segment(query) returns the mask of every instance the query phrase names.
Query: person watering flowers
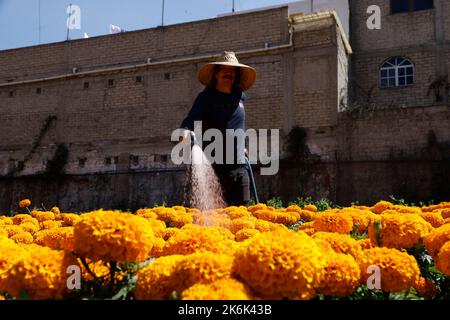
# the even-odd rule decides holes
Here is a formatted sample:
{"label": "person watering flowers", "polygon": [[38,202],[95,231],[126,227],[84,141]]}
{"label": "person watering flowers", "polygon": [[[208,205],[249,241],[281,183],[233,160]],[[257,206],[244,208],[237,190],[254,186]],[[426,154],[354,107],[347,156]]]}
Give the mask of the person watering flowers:
{"label": "person watering flowers", "polygon": [[[205,64],[198,72],[198,79],[206,88],[198,94],[188,115],[182,122],[180,128],[185,129],[183,133],[183,140],[187,140],[194,129],[194,121],[201,121],[203,133],[209,129],[218,129],[223,136],[222,161],[213,162],[212,165],[220,181],[225,199],[228,205],[248,205],[250,200],[249,176],[245,166],[245,111],[244,104],[246,97],[244,91],[248,90],[254,83],[256,79],[256,69],[240,63],[233,52],[225,51],[218,61]],[[233,140],[232,144],[226,142],[231,136]],[[207,142],[203,142],[203,149],[207,146]]]}

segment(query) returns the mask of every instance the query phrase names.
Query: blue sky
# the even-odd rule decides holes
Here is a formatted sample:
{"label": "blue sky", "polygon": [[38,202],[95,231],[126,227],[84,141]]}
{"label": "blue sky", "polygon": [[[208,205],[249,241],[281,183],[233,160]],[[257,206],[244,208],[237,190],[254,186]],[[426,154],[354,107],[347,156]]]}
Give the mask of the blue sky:
{"label": "blue sky", "polygon": [[[70,3],[80,6],[81,12],[81,29],[70,30],[70,39],[81,39],[86,31],[90,37],[109,34],[109,24],[114,24],[128,31],[155,27],[162,24],[162,0],[27,0],[0,0],[0,50],[61,41],[66,40],[67,33],[66,24],[67,16],[66,9]],[[164,24],[167,25],[190,21],[212,18],[220,14],[232,12],[232,0],[164,0],[165,6]],[[241,11],[291,2],[295,0],[235,0],[235,11]]]}

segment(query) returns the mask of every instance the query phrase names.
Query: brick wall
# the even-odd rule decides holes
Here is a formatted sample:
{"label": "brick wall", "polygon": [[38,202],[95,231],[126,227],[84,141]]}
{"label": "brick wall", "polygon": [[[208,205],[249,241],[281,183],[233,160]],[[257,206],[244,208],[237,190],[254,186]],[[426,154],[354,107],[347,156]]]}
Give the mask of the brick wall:
{"label": "brick wall", "polygon": [[81,70],[104,65],[116,65],[132,62],[146,62],[147,58],[160,59],[193,55],[201,53],[215,53],[225,50],[249,49],[263,47],[265,43],[276,45],[287,41],[287,7],[262,11],[236,16],[229,16],[157,28],[141,30],[86,39],[8,50],[0,52],[0,80],[27,78],[65,72],[77,66]]}
{"label": "brick wall", "polygon": [[[450,159],[450,106],[433,106],[431,107],[421,107],[401,108],[378,110],[349,113],[342,113],[339,117],[339,130],[337,134],[339,143],[338,157],[339,161],[377,161],[402,160],[435,160]],[[430,148],[434,147],[433,142],[442,149],[440,154],[430,153]],[[430,141],[430,134],[434,134],[436,142]]]}
{"label": "brick wall", "polygon": [[[432,43],[435,39],[434,10],[428,10],[411,13],[401,13],[391,14],[390,5],[390,0],[352,0],[350,4],[351,6],[351,42],[353,50],[356,52],[368,50],[385,49],[403,46],[416,46],[417,44]],[[366,22],[369,17],[367,13],[367,8],[371,5],[378,5],[381,10],[381,30],[369,30],[366,25]]]}
{"label": "brick wall", "polygon": [[[443,74],[447,73],[448,66],[447,61],[450,50],[449,43],[439,46],[436,41],[437,24],[439,25],[439,15],[436,10],[441,10],[447,32],[448,26],[447,20],[450,13],[450,7],[447,1],[442,2],[442,6],[435,9],[408,13],[390,14],[390,0],[381,0],[375,1],[363,0],[361,1],[351,1],[352,23],[351,41],[354,52],[351,64],[352,68],[349,85],[353,102],[357,105],[364,105],[364,101],[372,107],[380,108],[405,106],[409,107],[418,106],[429,106],[438,103],[433,94],[429,92],[430,85]],[[382,65],[389,57],[400,56],[410,59],[414,66],[414,84],[405,87],[385,88],[380,88],[379,70]],[[369,5],[378,5],[381,9],[381,30],[369,30],[365,24],[369,16],[366,12]]]}

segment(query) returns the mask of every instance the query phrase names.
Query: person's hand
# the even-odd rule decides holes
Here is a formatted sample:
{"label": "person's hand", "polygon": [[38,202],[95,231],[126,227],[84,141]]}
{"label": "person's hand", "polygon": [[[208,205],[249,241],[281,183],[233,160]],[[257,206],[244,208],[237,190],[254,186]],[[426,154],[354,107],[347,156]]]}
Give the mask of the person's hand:
{"label": "person's hand", "polygon": [[186,143],[189,141],[190,141],[190,130],[184,129],[182,132],[182,134],[179,139],[179,142]]}

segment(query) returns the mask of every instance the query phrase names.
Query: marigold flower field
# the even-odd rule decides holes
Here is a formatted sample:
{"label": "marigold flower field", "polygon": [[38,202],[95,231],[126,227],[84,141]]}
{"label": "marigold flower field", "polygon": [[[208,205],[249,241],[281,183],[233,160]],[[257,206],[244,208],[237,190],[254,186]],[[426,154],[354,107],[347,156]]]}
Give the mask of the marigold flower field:
{"label": "marigold flower field", "polygon": [[[0,299],[181,299],[193,300],[302,299],[449,299],[450,292],[450,201],[423,207],[399,205],[382,200],[372,206],[356,206],[319,211],[315,205],[291,205],[285,208],[276,208],[265,204],[217,209],[206,212],[181,206],[145,208],[132,212],[98,210],[81,214],[63,213],[56,206],[49,211],[27,210],[32,202],[25,198],[18,206],[29,211],[11,216],[0,215]],[[71,286],[75,281],[79,269],[80,287]]]}

